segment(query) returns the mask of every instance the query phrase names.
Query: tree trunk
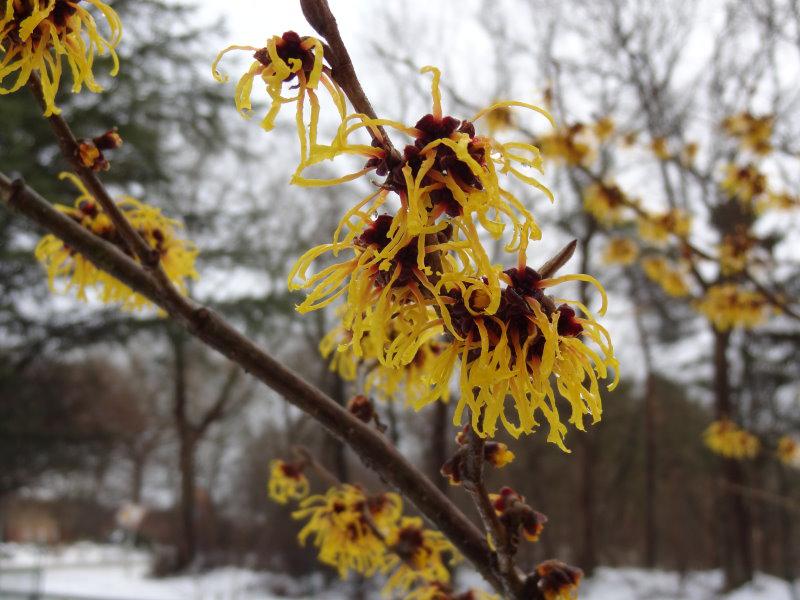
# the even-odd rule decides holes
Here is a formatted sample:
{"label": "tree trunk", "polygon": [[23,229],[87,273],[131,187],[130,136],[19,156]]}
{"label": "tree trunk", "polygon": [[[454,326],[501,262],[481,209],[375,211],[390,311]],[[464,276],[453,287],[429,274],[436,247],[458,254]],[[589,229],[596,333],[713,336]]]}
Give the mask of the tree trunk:
{"label": "tree trunk", "polygon": [[[325,435],[325,443],[328,449],[327,455],[331,456],[333,465],[332,469],[337,478],[343,482],[349,482],[349,472],[344,443],[331,435]],[[347,405],[346,390],[346,382],[335,373],[331,372],[332,382],[330,386],[331,396],[336,402],[342,406]]]}
{"label": "tree trunk", "polygon": [[646,370],[646,375],[643,404],[644,414],[643,418],[644,450],[644,563],[647,568],[653,568],[657,565],[658,537],[656,507],[657,495],[657,416],[658,404],[656,396],[656,382],[650,338],[641,312],[647,301],[643,297],[641,287],[634,274],[629,271],[628,276],[631,296],[635,302],[635,322]]}
{"label": "tree trunk", "polygon": [[180,438],[180,459],[181,493],[180,505],[182,538],[179,548],[178,568],[183,569],[190,566],[196,557],[197,549],[196,522],[196,494],[195,451],[196,447],[194,436],[190,433]]}
{"label": "tree trunk", "polygon": [[[594,467],[595,452],[599,451],[599,447],[593,443],[590,431],[578,432],[577,438],[580,446],[579,471],[579,511],[582,520],[581,524],[582,540],[580,554],[580,566],[588,577],[592,575],[597,565],[597,554],[595,528],[595,505],[596,485]],[[583,236],[580,269],[580,273],[588,273],[590,265],[590,245],[597,228],[597,224],[591,215],[585,214],[585,235]],[[585,306],[589,306],[589,289],[585,283],[581,283],[579,289],[580,302]]]}
{"label": "tree trunk", "polygon": [[180,500],[180,538],[176,568],[179,570],[187,568],[194,560],[196,555],[195,504],[195,462],[196,436],[188,417],[187,408],[185,341],[181,332],[175,332],[172,337],[174,360],[174,385],[173,408],[174,424],[179,442]]}
{"label": "tree trunk", "polygon": [[[721,458],[720,462],[723,485],[718,497],[723,568],[725,577],[725,590],[731,590],[751,580],[753,576],[752,523],[749,508],[743,496],[735,491],[747,485],[746,477],[741,463],[737,460]],[[714,330],[714,383],[716,419],[733,419],[730,385],[729,362],[727,354],[730,341],[730,332],[722,332]]]}
{"label": "tree trunk", "polygon": [[656,419],[657,402],[655,397],[656,393],[655,376],[652,370],[648,370],[645,388],[644,411],[644,460],[645,466],[644,497],[644,552],[645,566],[650,569],[655,568],[658,559],[657,552],[658,547],[656,510],[657,488],[656,466],[657,462]]}
{"label": "tree trunk", "polygon": [[590,438],[590,432],[583,432],[577,438],[580,445],[580,470],[581,474],[579,495],[581,522],[582,541],[579,560],[580,567],[585,573],[587,577],[592,575],[597,565],[597,557],[595,527],[595,483],[593,459],[596,446]]}
{"label": "tree trunk", "polygon": [[[780,528],[780,541],[781,567],[782,575],[788,582],[794,582],[797,573],[796,566],[797,550],[795,537],[793,537],[793,519],[791,513],[782,507],[779,512],[778,520]],[[791,492],[788,478],[785,467],[779,463],[777,466],[778,492],[782,497],[786,498],[790,497]]]}
{"label": "tree trunk", "polygon": [[131,501],[135,504],[140,504],[141,500],[144,475],[145,463],[146,461],[140,456],[134,455],[132,459],[131,490]]}

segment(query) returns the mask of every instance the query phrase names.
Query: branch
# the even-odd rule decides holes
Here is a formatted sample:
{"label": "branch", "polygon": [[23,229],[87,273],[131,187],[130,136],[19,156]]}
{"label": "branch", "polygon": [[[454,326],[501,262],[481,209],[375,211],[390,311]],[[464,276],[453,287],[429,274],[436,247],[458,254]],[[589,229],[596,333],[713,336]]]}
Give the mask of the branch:
{"label": "branch", "polygon": [[[91,194],[95,197],[111,220],[131,254],[138,257],[147,268],[156,268],[159,262],[159,255],[157,251],[151,248],[127,220],[92,169],[84,166],[81,160],[78,141],[66,121],[58,113],[47,117],[63,155]],[[42,109],[46,111],[46,102],[44,98],[40,79],[37,74],[31,73],[28,86]]]}
{"label": "branch", "polygon": [[205,413],[200,423],[196,428],[198,433],[202,436],[209,426],[224,416],[228,407],[228,405],[232,397],[235,386],[238,381],[240,371],[237,365],[232,365],[221,388],[217,399],[210,409]]}
{"label": "branch", "polygon": [[13,182],[0,172],[0,201],[55,235],[95,265],[150,300],[193,335],[244,369],[295,406],[315,419],[330,433],[351,447],[366,465],[409,500],[433,524],[443,532],[494,588],[501,590],[500,582],[493,571],[490,551],[482,533],[431,481],[420,472],[381,434],[349,413],[317,388],[304,380],[242,334],[212,310],[160,286],[154,274],[149,272],[114,246],[104,241],[56,210],[33,190],[19,181]]}
{"label": "branch", "polygon": [[510,598],[520,597],[525,581],[522,575],[515,565],[515,549],[511,543],[509,533],[499,519],[489,498],[485,485],[483,476],[484,458],[484,440],[477,435],[471,427],[466,433],[468,442],[464,459],[465,472],[462,485],[471,497],[480,515],[487,533],[491,535],[496,550],[497,566],[505,594]]}
{"label": "branch", "polygon": [[312,468],[315,472],[328,486],[335,487],[341,486],[343,482],[338,479],[335,475],[317,460],[305,446],[298,445],[292,447],[292,451],[299,459]]}
{"label": "branch", "polygon": [[[336,20],[326,0],[300,0],[302,11],[307,21],[327,42],[324,55],[332,67],[332,76],[345,93],[355,109],[373,119],[378,118],[357,77],[348,51],[341,37]],[[383,127],[378,127],[383,137],[383,140],[373,135],[373,139],[390,153],[397,153]]]}

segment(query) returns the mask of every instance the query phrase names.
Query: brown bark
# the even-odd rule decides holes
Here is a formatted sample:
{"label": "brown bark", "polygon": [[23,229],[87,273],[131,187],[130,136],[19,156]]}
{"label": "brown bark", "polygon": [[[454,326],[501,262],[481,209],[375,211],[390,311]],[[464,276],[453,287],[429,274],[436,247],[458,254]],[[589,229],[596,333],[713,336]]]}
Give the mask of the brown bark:
{"label": "brown bark", "polygon": [[135,504],[139,504],[141,501],[144,476],[145,461],[136,457],[133,462],[132,466],[131,483],[131,501]]}
{"label": "brown bark", "polygon": [[[753,579],[753,563],[752,522],[749,507],[743,495],[735,491],[737,487],[747,487],[746,475],[740,462],[736,460],[721,458],[720,463],[721,474],[724,484],[718,495],[720,537],[725,588],[731,590]],[[730,332],[721,332],[714,329],[714,375],[715,409],[717,419],[733,418],[733,405],[731,396],[729,360],[727,354],[730,343]]]}
{"label": "brown bark", "polygon": [[[325,438],[325,445],[328,449],[327,455],[331,457],[334,472],[337,478],[341,481],[350,481],[347,461],[345,444],[335,436],[330,435]],[[332,383],[331,388],[331,396],[339,405],[343,407],[347,404],[346,391],[346,382],[335,373],[331,372]]]}
{"label": "brown bark", "polygon": [[188,419],[187,410],[185,343],[180,332],[176,332],[171,337],[174,363],[173,382],[173,411],[174,423],[179,445],[180,499],[179,503],[180,509],[181,538],[178,547],[177,569],[183,569],[190,565],[196,556],[195,501],[195,465],[196,433]]}
{"label": "brown bark", "polygon": [[596,568],[598,563],[596,546],[595,513],[595,493],[596,485],[594,473],[593,457],[596,447],[591,438],[590,433],[586,432],[578,437],[580,450],[579,455],[580,477],[579,495],[581,542],[579,553],[579,564],[587,576],[591,576]]}
{"label": "brown bark", "polygon": [[651,342],[642,314],[645,300],[642,296],[641,287],[632,273],[628,273],[631,295],[635,302],[635,321],[646,372],[643,405],[644,411],[643,422],[644,444],[644,508],[643,512],[644,530],[644,565],[649,568],[655,568],[658,558],[658,539],[656,505],[657,494],[657,416],[658,404],[656,396],[656,380]]}
{"label": "brown bark", "polygon": [[658,558],[657,554],[658,546],[656,509],[657,485],[656,467],[657,463],[656,418],[657,403],[655,395],[656,391],[654,372],[648,370],[645,388],[644,411],[644,450],[645,454],[644,509],[644,563],[647,568],[655,568]]}

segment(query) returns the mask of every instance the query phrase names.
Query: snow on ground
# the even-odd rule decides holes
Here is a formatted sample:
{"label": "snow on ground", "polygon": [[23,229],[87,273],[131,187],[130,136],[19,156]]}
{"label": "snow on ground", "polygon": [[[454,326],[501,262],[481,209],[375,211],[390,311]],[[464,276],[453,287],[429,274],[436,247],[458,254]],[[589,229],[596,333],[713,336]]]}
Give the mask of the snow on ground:
{"label": "snow on ground", "polygon": [[[344,588],[326,593],[297,594],[298,584],[278,574],[261,573],[239,568],[221,568],[202,574],[159,579],[148,578],[149,558],[148,553],[120,546],[89,544],[77,544],[58,549],[45,551],[29,545],[0,544],[0,598],[13,598],[9,591],[28,592],[38,589],[44,599],[72,600],[72,597],[88,600],[276,600],[293,590],[292,599],[332,600],[349,596]],[[697,572],[681,577],[676,573],[629,568],[603,568],[581,586],[580,600],[800,600],[800,580],[795,585],[794,597],[786,581],[760,574],[753,583],[733,593],[723,596],[715,594],[721,583],[721,574],[717,572]],[[458,581],[464,585],[482,585],[477,574],[461,572]],[[305,584],[306,589],[320,589],[321,579]],[[41,570],[41,581],[34,575]]]}

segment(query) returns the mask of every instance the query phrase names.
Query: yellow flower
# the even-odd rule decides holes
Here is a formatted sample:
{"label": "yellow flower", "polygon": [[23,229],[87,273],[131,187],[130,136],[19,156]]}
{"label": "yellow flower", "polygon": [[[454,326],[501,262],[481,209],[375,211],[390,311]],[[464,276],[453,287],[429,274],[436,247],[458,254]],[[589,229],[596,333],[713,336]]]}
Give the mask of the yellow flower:
{"label": "yellow flower", "polygon": [[[442,321],[438,319],[429,304],[436,302],[436,286],[430,278],[447,276],[455,280],[461,280],[456,261],[446,252],[450,247],[463,250],[459,241],[447,239],[441,227],[441,236],[402,236],[400,243],[392,237],[397,218],[382,214],[372,221],[367,213],[361,215],[361,228],[355,228],[342,240],[327,244],[311,249],[299,259],[289,274],[289,289],[312,288],[305,299],[297,308],[302,313],[324,307],[346,293],[346,302],[342,316],[343,333],[347,337],[338,347],[339,353],[352,346],[352,359],[374,358],[385,364],[401,367],[414,359],[420,346],[441,330]],[[305,274],[317,258],[329,253],[335,256],[342,251],[352,255],[347,260],[327,266],[310,277]],[[488,286],[481,281],[479,287]],[[343,364],[340,368],[352,368]]]}
{"label": "yellow flower", "polygon": [[395,569],[386,582],[382,595],[389,596],[394,592],[404,593],[420,581],[447,583],[451,577],[445,563],[445,555],[450,555],[450,564],[456,564],[461,561],[461,557],[453,546],[442,533],[424,528],[421,518],[416,517],[405,517],[386,535],[386,544],[391,552],[387,570]]}
{"label": "yellow flower", "polygon": [[723,331],[739,326],[746,328],[752,328],[762,323],[767,318],[767,301],[760,293],[743,289],[732,283],[713,285],[707,290],[705,296],[696,303],[696,309],[710,320],[716,329]]}
{"label": "yellow flower", "polygon": [[722,189],[728,193],[732,198],[736,198],[745,203],[756,200],[767,191],[767,177],[759,171],[755,165],[749,164],[741,167],[734,164],[726,166],[725,177],[721,184]]}
{"label": "yellow flower", "polygon": [[510,450],[506,444],[497,442],[490,441],[485,443],[484,448],[484,459],[496,468],[501,468],[510,463],[515,459],[515,454]]}
{"label": "yellow flower", "polygon": [[[149,301],[126,286],[76,252],[51,233],[41,239],[35,250],[35,256],[46,268],[51,289],[55,289],[55,280],[64,278],[67,282],[66,291],[76,288],[76,295],[79,300],[87,301],[87,289],[96,289],[103,303],[120,303],[125,310],[137,310],[150,305]],[[159,252],[161,266],[168,277],[182,293],[186,293],[186,278],[198,278],[194,265],[198,251],[192,243],[176,237],[176,228],[181,226],[178,222],[162,215],[160,210],[143,204],[130,197],[124,198],[117,204],[131,224],[151,247]],[[127,250],[112,222],[76,176],[63,172],[59,178],[70,180],[81,192],[73,207],[58,205],[57,209],[96,235],[115,245],[123,251]]]}
{"label": "yellow flower", "polygon": [[577,123],[548,135],[537,138],[536,142],[545,157],[573,166],[590,164],[594,158],[593,149],[585,139],[587,128],[581,123]]}
{"label": "yellow flower", "polygon": [[718,248],[718,252],[721,269],[723,275],[731,275],[742,272],[747,266],[750,258],[751,251],[757,243],[757,239],[751,236],[744,227],[738,227],[734,233],[724,235],[721,243]]}
{"label": "yellow flower", "polygon": [[648,278],[656,283],[669,295],[675,297],[683,297],[689,295],[689,288],[685,278],[685,273],[675,267],[663,257],[649,257],[642,259],[641,264],[644,271]]}
{"label": "yellow flower", "polygon": [[[412,404],[415,398],[419,398],[429,393],[431,388],[430,384],[425,379],[431,363],[446,347],[447,342],[441,339],[432,337],[420,345],[411,361],[404,365],[394,366],[374,361],[372,368],[368,370],[365,380],[365,393],[376,393],[377,397],[389,401],[395,400],[400,396],[404,397],[407,404]],[[446,402],[449,398],[449,390],[442,390],[446,394],[440,399]]]}
{"label": "yellow flower", "polygon": [[666,138],[662,137],[657,137],[652,140],[651,145],[651,149],[653,153],[658,159],[663,160],[668,160],[671,156]]}
{"label": "yellow flower", "polygon": [[271,499],[280,504],[285,504],[291,499],[295,499],[299,500],[304,498],[308,495],[309,489],[309,483],[303,472],[303,466],[298,464],[288,463],[282,460],[273,460],[270,464],[270,478],[268,484],[268,492]]}
{"label": "yellow flower", "polygon": [[757,437],[742,429],[729,420],[720,420],[712,423],[703,434],[705,444],[711,451],[724,457],[739,460],[753,458],[759,453],[760,443]]}
{"label": "yellow flower", "polygon": [[723,129],[731,136],[738,139],[743,147],[761,155],[769,154],[772,150],[770,139],[772,135],[774,120],[774,115],[766,115],[758,118],[748,112],[744,112],[725,118],[722,123]]}
{"label": "yellow flower", "polygon": [[[449,224],[455,231],[454,236],[463,239],[480,271],[489,271],[490,261],[479,240],[477,223],[495,239],[501,238],[506,228],[506,221],[511,224],[511,240],[506,247],[507,252],[525,253],[529,240],[537,240],[542,236],[533,216],[518,198],[500,184],[499,174],[509,175],[541,191],[552,201],[553,194],[527,171],[542,171],[542,160],[537,146],[522,142],[500,142],[490,137],[477,135],[475,123],[495,111],[516,107],[529,109],[544,116],[552,123],[552,117],[543,109],[523,102],[511,101],[498,102],[480,111],[467,121],[443,114],[439,87],[440,71],[430,66],[421,70],[432,74],[432,112],[419,119],[414,127],[383,119],[370,119],[362,115],[351,115],[342,123],[332,144],[327,147],[318,147],[309,160],[301,164],[293,178],[294,183],[305,186],[332,185],[358,177],[373,169],[380,176],[387,176],[381,190],[395,192],[400,199],[400,208],[389,233],[391,251],[395,251],[411,237],[435,234]],[[341,177],[328,180],[308,179],[302,176],[303,169],[345,153],[369,156],[372,152],[363,170]],[[379,137],[378,126],[391,128],[414,139],[412,144],[405,145],[402,156],[387,156],[384,149],[349,143],[349,137],[364,127]],[[498,301],[499,288],[494,280],[494,304]],[[346,219],[356,216],[351,210]]]}
{"label": "yellow flower", "polygon": [[800,207],[800,198],[797,197],[785,192],[780,193],[776,192],[769,192],[766,198],[762,198],[758,204],[757,208],[759,213],[762,213],[769,208],[773,208],[777,210],[793,210]]}
{"label": "yellow flower", "polygon": [[607,116],[599,119],[594,125],[594,132],[599,141],[605,141],[615,132],[615,125],[613,119]]}
{"label": "yellow flower", "polygon": [[499,107],[487,113],[486,118],[487,127],[491,135],[493,135],[497,132],[510,129],[514,127],[515,121],[513,113],[510,107],[506,106],[499,106]]}
{"label": "yellow flower", "polygon": [[639,235],[642,239],[652,243],[660,245],[667,241],[671,234],[680,238],[684,238],[689,235],[691,228],[691,217],[686,213],[678,209],[673,209],[663,213],[653,213],[640,215],[637,222]]}
{"label": "yellow flower", "polygon": [[[249,118],[252,108],[251,94],[256,78],[260,78],[272,103],[260,126],[267,132],[273,129],[275,120],[282,106],[294,102],[296,107],[295,118],[301,153],[301,164],[308,160],[309,154],[317,145],[320,106],[317,90],[320,83],[325,87],[339,114],[340,119],[344,121],[346,114],[345,95],[330,75],[330,71],[323,63],[323,43],[312,37],[302,37],[291,30],[280,36],[272,36],[264,47],[232,45],[222,50],[212,64],[212,75],[219,82],[227,82],[228,78],[219,72],[218,65],[225,54],[234,50],[252,51],[255,60],[237,83],[235,94],[235,104],[238,111],[244,116]],[[297,93],[289,97],[283,96],[283,85],[291,81]],[[304,111],[307,102],[310,107],[310,120],[307,130]]]}
{"label": "yellow flower", "polygon": [[[445,314],[455,338],[432,362],[427,379],[435,387],[415,404],[416,409],[440,397],[460,359],[460,398],[454,414],[454,424],[460,425],[465,409],[469,409],[472,427],[481,436],[494,436],[499,422],[513,437],[533,432],[539,426],[535,414],[542,413],[550,426],[548,439],[566,451],[563,441],[566,429],[560,419],[556,398],[556,390],[571,406],[570,422],[579,430],[584,430],[584,416],[589,415],[594,423],[601,419],[602,407],[599,380],[610,376],[609,369],[618,370],[607,331],[595,319],[589,310],[576,301],[550,298],[544,294],[544,289],[563,282],[577,280],[586,281],[598,287],[604,298],[600,313],[605,313],[605,294],[595,279],[586,275],[572,275],[544,280],[532,269],[524,267],[505,270],[502,277],[506,283],[499,310],[493,315],[484,310],[487,301],[479,296],[465,296],[461,289],[450,290]],[[507,396],[517,416],[516,424],[508,417]],[[574,304],[585,316],[580,318],[569,304]],[[593,350],[585,341],[590,341],[601,350]],[[615,379],[608,389],[617,385]]]}
{"label": "yellow flower", "polygon": [[784,436],[779,439],[776,452],[777,457],[780,461],[788,466],[800,469],[800,442],[789,436]]}
{"label": "yellow flower", "polygon": [[691,142],[686,144],[681,152],[681,159],[682,163],[686,166],[691,166],[694,162],[696,158],[699,148],[698,144],[695,142]]}
{"label": "yellow flower", "polygon": [[637,258],[639,253],[639,249],[635,242],[627,238],[615,237],[610,239],[603,253],[603,259],[604,263],[610,265],[614,264],[629,265],[633,263]]}
{"label": "yellow flower", "polygon": [[[69,66],[73,81],[72,92],[79,92],[84,85],[92,92],[100,92],[103,88],[94,80],[93,67],[96,56],[109,54],[113,62],[110,74],[117,75],[119,64],[115,49],[121,38],[121,24],[117,13],[101,0],[86,0],[106,18],[111,34],[105,38],[98,30],[96,21],[89,11],[80,4],[80,0],[6,0],[4,9],[0,8],[0,95],[14,92],[25,86],[33,72],[39,75],[46,107],[45,116],[60,113],[54,102],[60,85],[64,56]],[[15,78],[12,82],[5,84],[9,78]]]}
{"label": "yellow flower", "polygon": [[584,209],[591,214],[601,223],[611,225],[624,221],[626,217],[625,210],[635,204],[627,198],[624,193],[615,183],[592,183],[584,192]]}
{"label": "yellow flower", "polygon": [[351,569],[367,578],[392,566],[391,558],[386,552],[385,537],[399,519],[402,511],[402,501],[396,494],[388,493],[368,498],[360,487],[344,484],[328,490],[327,494],[310,496],[301,502],[300,509],[292,514],[293,518],[308,521],[298,535],[300,543],[304,545],[309,536],[313,536],[313,543],[319,550],[318,558],[322,563],[335,567],[343,580]]}

